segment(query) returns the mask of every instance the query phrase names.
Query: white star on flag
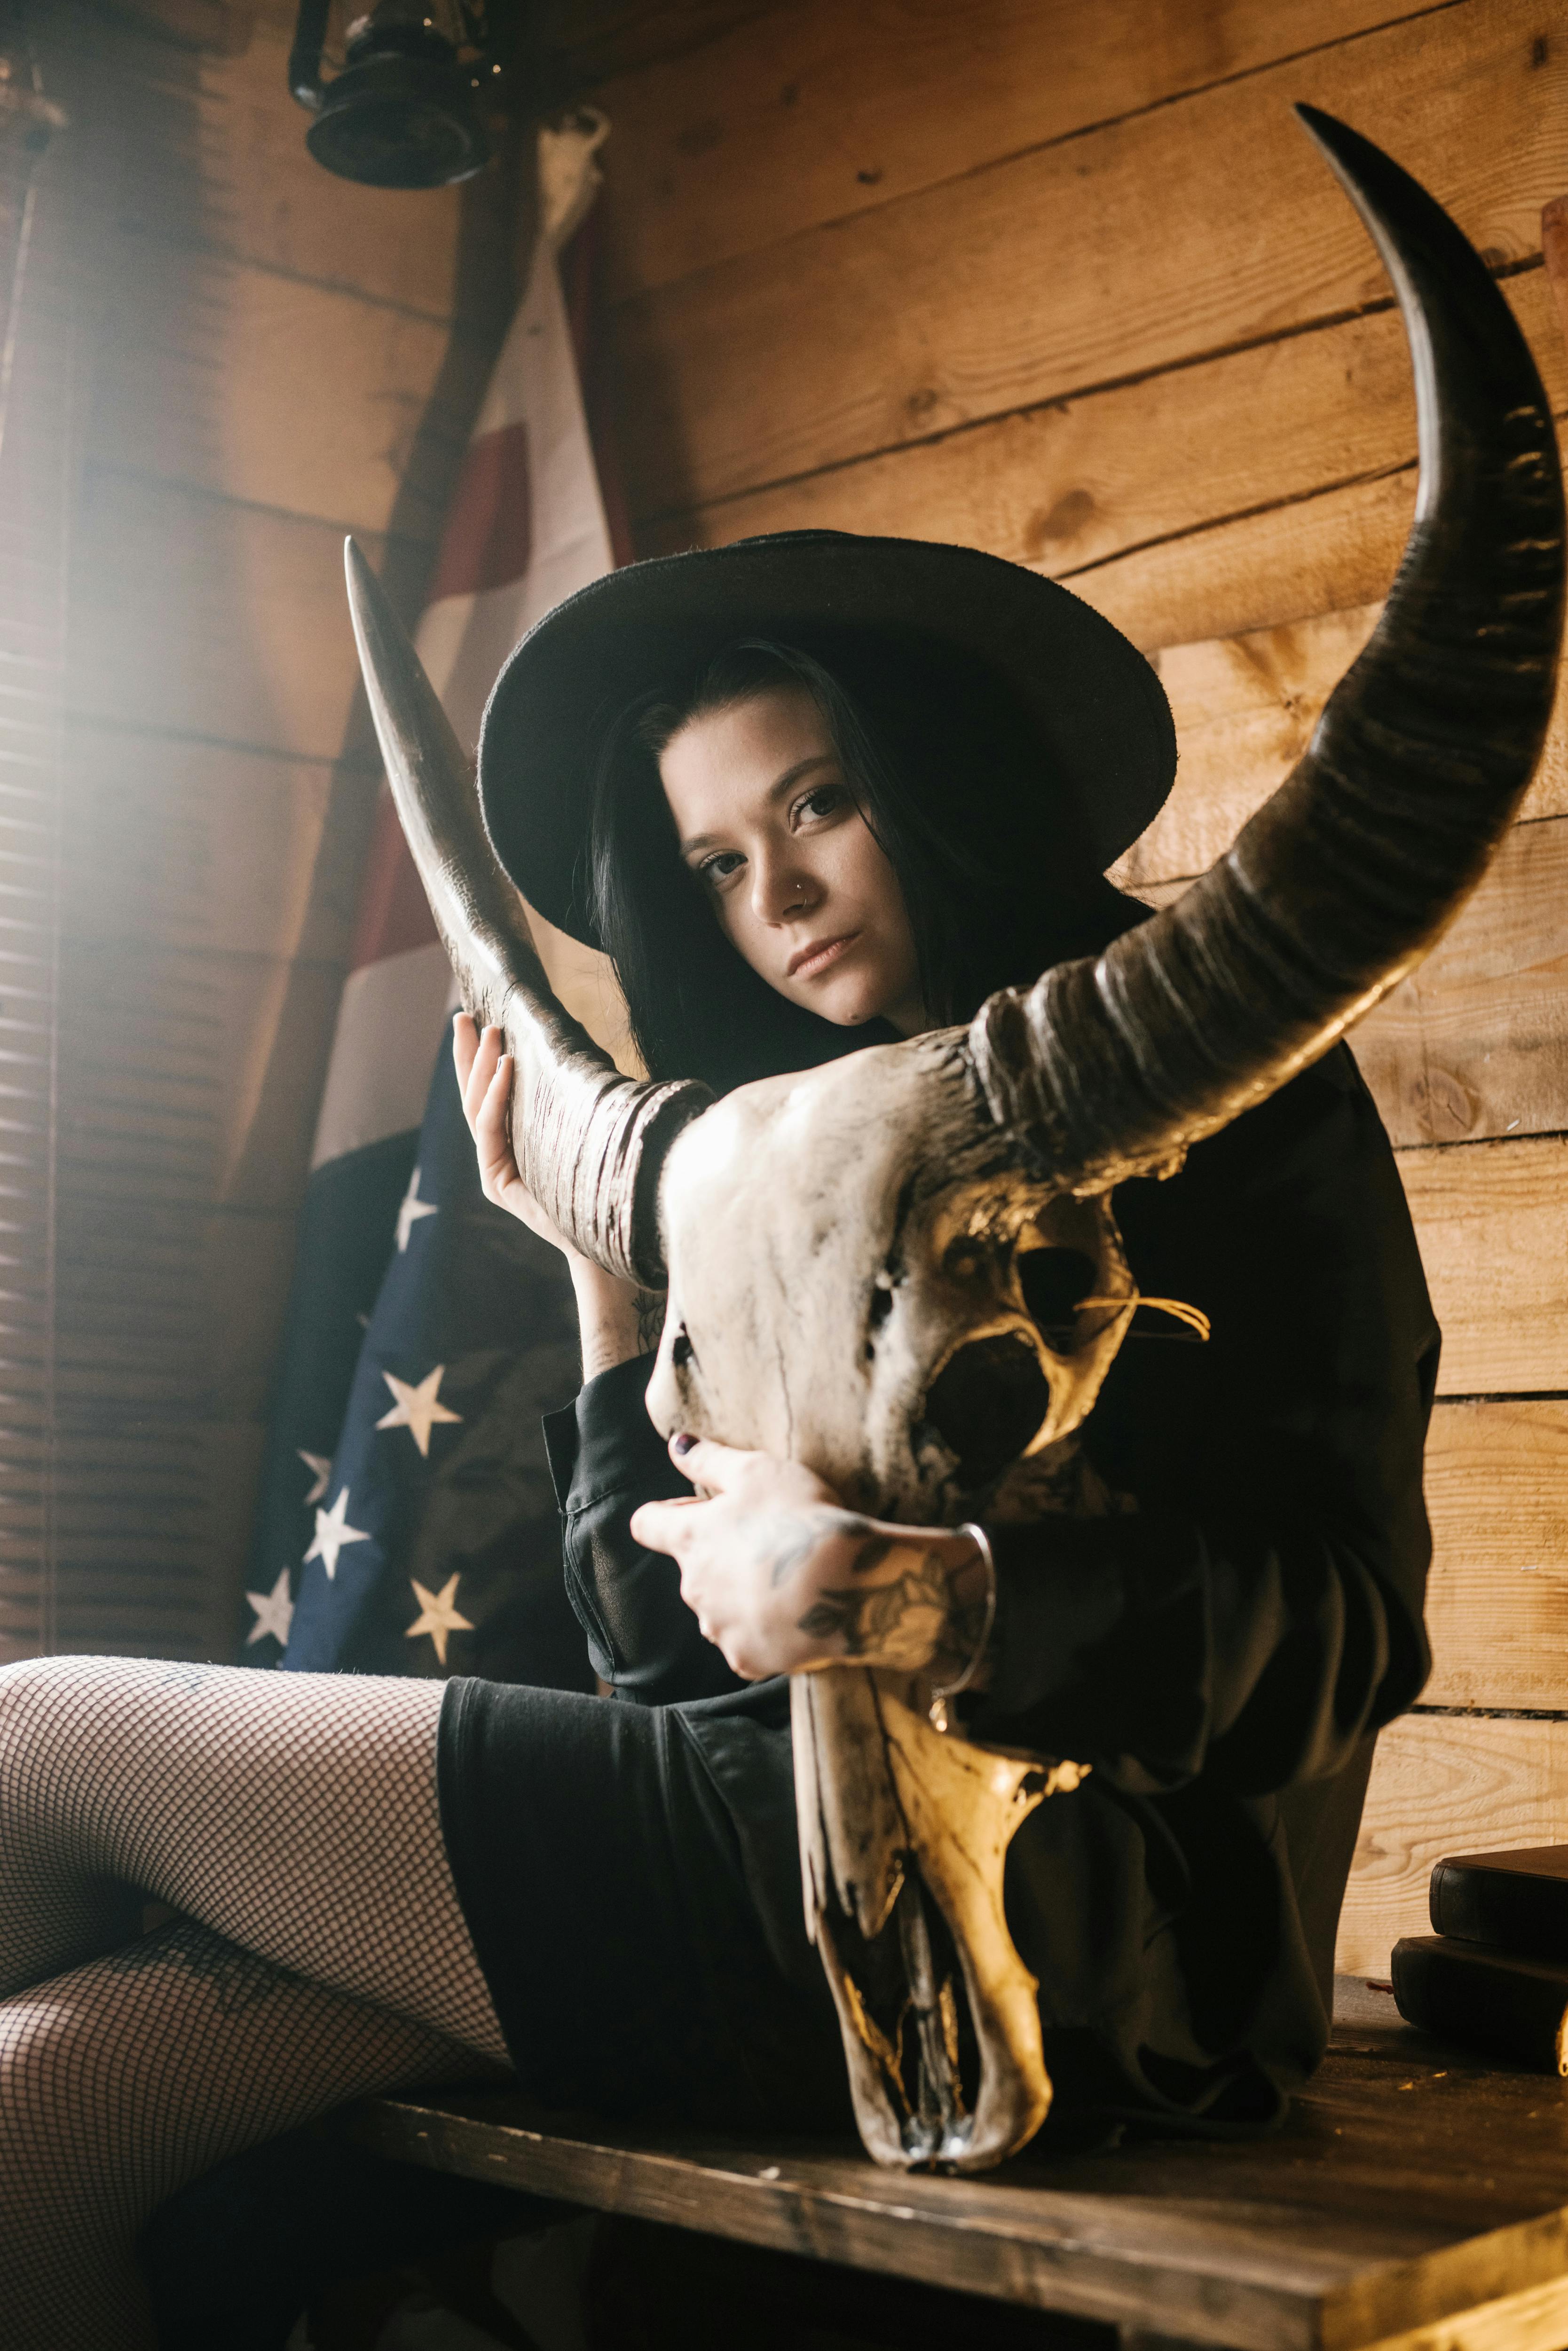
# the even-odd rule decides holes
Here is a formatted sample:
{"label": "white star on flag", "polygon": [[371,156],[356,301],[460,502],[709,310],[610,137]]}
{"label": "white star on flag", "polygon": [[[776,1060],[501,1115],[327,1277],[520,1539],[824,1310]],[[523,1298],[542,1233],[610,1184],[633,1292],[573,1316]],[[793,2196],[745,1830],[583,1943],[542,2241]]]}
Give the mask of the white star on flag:
{"label": "white star on flag", "polygon": [[439,1213],[438,1205],[422,1200],[419,1196],[420,1171],[417,1164],[412,1174],[408,1189],[399,1207],[396,1229],[396,1245],[400,1253],[406,1252],[413,1226],[418,1220]]}
{"label": "white star on flag", "polygon": [[452,1631],[475,1629],[470,1621],[458,1613],[455,1604],[455,1597],[460,1580],[460,1573],[453,1573],[437,1595],[434,1595],[415,1579],[409,1579],[421,1605],[422,1613],[407,1629],[405,1637],[413,1638],[427,1633],[433,1640],[439,1663],[444,1668],[447,1662],[447,1641]]}
{"label": "white star on flag", "polygon": [[329,1581],[334,1580],[340,1550],[350,1544],[369,1539],[368,1531],[356,1530],[347,1523],[349,1488],[344,1486],[330,1511],[317,1510],[314,1539],[305,1555],[306,1563],[317,1557],[322,1558]]}
{"label": "white star on flag", "polygon": [[285,1565],[269,1593],[247,1592],[246,1597],[256,1614],[256,1622],[246,1637],[246,1646],[253,1644],[270,1635],[282,1647],[287,1646],[294,1610],[289,1593],[289,1569]]}
{"label": "white star on flag", "polygon": [[392,1408],[375,1424],[378,1430],[407,1426],[423,1458],[428,1458],[431,1430],[434,1423],[459,1423],[463,1416],[436,1401],[445,1366],[438,1364],[420,1384],[410,1384],[383,1370],[382,1376],[395,1400]]}
{"label": "white star on flag", "polygon": [[297,1447],[298,1457],[313,1473],[314,1481],[304,1498],[304,1506],[308,1507],[319,1503],[325,1496],[329,1479],[331,1466],[330,1458],[317,1456]]}

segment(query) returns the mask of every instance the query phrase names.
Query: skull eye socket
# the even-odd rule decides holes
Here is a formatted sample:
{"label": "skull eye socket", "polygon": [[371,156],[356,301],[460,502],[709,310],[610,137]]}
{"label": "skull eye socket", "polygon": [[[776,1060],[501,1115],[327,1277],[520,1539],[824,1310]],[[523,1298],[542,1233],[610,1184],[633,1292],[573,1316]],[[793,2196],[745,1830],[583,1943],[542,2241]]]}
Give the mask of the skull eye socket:
{"label": "skull eye socket", "polygon": [[943,1270],[952,1279],[961,1281],[974,1280],[983,1269],[986,1261],[986,1251],[981,1244],[967,1235],[961,1235],[949,1244],[943,1257]]}
{"label": "skull eye socket", "polygon": [[972,1491],[987,1484],[1021,1456],[1047,1417],[1051,1404],[1050,1387],[1033,1348],[1018,1333],[1004,1333],[971,1341],[956,1350],[929,1388],[925,1405],[925,1420],[956,1457],[960,1486]]}
{"label": "skull eye socket", "polygon": [[1063,1247],[1044,1247],[1021,1253],[1017,1260],[1018,1276],[1027,1311],[1042,1334],[1051,1342],[1071,1337],[1078,1301],[1093,1290],[1097,1270],[1092,1259],[1080,1249]]}

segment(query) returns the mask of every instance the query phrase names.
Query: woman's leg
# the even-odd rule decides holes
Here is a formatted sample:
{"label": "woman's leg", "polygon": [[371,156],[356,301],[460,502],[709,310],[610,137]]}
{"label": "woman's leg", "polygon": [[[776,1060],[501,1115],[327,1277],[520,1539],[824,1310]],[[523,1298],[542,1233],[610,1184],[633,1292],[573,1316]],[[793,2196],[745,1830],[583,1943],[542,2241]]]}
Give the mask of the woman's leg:
{"label": "woman's leg", "polygon": [[134,2248],[157,2204],[210,2166],[354,2096],[474,2071],[473,2053],[428,2027],[287,1974],[195,1925],[178,1924],[0,2003],[0,2335],[9,2351],[152,2351],[154,2339]]}
{"label": "woman's leg", "polygon": [[443,1685],[428,1681],[304,1675],[82,1656],[40,1660],[0,1668],[0,1997],[92,1957],[123,1938],[123,1886],[156,1897],[242,1948],[333,1989],[391,2009],[504,2061],[504,2044],[459,1906],[441,1834],[436,1785],[436,1735]]}
{"label": "woman's leg", "polygon": [[[145,2343],[131,2247],[145,2216],[173,2187],[221,2158],[358,2093],[504,2056],[501,2036],[455,1891],[440,1831],[434,1770],[441,1685],[78,1658],[44,1660],[0,1669],[0,2299],[9,2344],[67,2351]],[[125,1886],[169,1903],[194,1924],[125,1945]]]}

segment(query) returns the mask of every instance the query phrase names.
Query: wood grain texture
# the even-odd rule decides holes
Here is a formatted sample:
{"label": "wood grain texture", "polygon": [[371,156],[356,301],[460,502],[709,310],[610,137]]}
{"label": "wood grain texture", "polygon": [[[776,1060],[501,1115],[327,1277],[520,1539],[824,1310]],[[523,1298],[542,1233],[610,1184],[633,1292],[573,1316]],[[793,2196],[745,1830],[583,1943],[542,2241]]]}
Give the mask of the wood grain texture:
{"label": "wood grain texture", "polygon": [[[1416,507],[1416,471],[1410,467],[1258,510],[1062,578],[1148,652],[1194,638],[1258,632],[1370,602],[1385,595],[1403,553]],[[1564,430],[1558,423],[1559,454],[1563,454]]]}
{"label": "wood grain texture", "polygon": [[1418,1235],[1434,1306],[1445,1337],[1439,1392],[1451,1396],[1568,1391],[1568,1250],[1563,1246],[1568,1199],[1568,1138],[1558,1136],[1398,1152],[1397,1160]]}
{"label": "wood grain texture", "polygon": [[191,60],[110,26],[92,29],[92,117],[101,148],[115,144],[118,209],[128,234],[184,250],[202,247],[426,317],[446,320],[473,305],[473,280],[465,281],[459,253],[465,218],[483,220],[492,207],[488,188],[404,192],[370,188],[326,173],[309,155],[304,141],[305,117],[287,96],[286,67],[291,29],[276,20],[260,26],[243,56]]}
{"label": "wood grain texture", "polygon": [[[1133,890],[1200,874],[1223,852],[1240,828],[1284,778],[1305,748],[1327,696],[1363,649],[1383,608],[1376,602],[1256,632],[1167,647],[1152,657],[1172,705],[1180,752],[1176,783],[1163,810],[1112,872],[1118,883]],[[1555,710],[1539,768],[1521,811],[1524,820],[1568,814],[1568,670],[1559,674]]]}
{"label": "wood grain texture", "polygon": [[[544,2116],[502,2093],[382,2100],[351,2111],[345,2125],[358,2142],[435,2168],[726,2236],[979,2292],[998,2299],[1104,2319],[1182,2340],[1266,2351],[1364,2351],[1418,2328],[1441,2327],[1447,2351],[1497,2351],[1496,2303],[1535,2295],[1535,2316],[1568,2278],[1568,2102],[1559,2084],[1495,2067],[1361,2011],[1344,2027],[1278,2138],[1241,2145],[1170,2143],[1054,2165],[1023,2159],[984,2178],[958,2180],[886,2173],[845,2148],[775,2139],[765,2145]],[[1515,2300],[1514,2316],[1531,2324],[1531,2304]]]}
{"label": "wood grain texture", "polygon": [[[618,314],[622,363],[637,392],[622,420],[634,509],[683,507],[931,435],[933,432],[1211,355],[1386,298],[1386,284],[1355,218],[1288,110],[1303,98],[1354,120],[1427,183],[1478,246],[1504,261],[1538,253],[1540,205],[1560,189],[1557,115],[1568,78],[1568,49],[1545,42],[1539,0],[1463,0],[1457,7],[1376,32],[1021,157],[723,264],[627,303]],[[1152,190],[1158,190],[1157,238],[1147,229]]]}
{"label": "wood grain texture", "polygon": [[[361,855],[378,783],[363,770],[204,742],[124,735],[88,725],[72,728],[67,748],[67,785],[73,840],[71,885],[66,919],[72,935],[103,942],[141,940],[150,946],[343,963],[356,916]],[[0,799],[0,857],[10,854],[4,800]]]}
{"label": "wood grain texture", "polygon": [[[779,528],[823,528],[925,537],[979,547],[1083,587],[1097,567],[1270,507],[1408,465],[1416,451],[1408,355],[1397,314],[1385,310],[987,422],[698,509],[640,521],[639,549],[651,555]],[[1533,268],[1503,282],[1503,290],[1532,346],[1554,409],[1568,407],[1568,359],[1544,271]]]}
{"label": "wood grain texture", "polygon": [[1178,743],[1177,776],[1165,807],[1113,870],[1113,880],[1133,891],[1201,874],[1220,856],[1243,825],[1284,779],[1304,751],[1329,694],[1361,653],[1383,610],[1381,601],[1280,626],[1167,647],[1152,657],[1171,705]]}
{"label": "wood grain texture", "polygon": [[605,85],[670,58],[686,58],[743,20],[765,16],[779,0],[542,0],[529,12],[544,69],[546,89],[573,99],[591,90],[602,104]]}
{"label": "wood grain texture", "polygon": [[1192,641],[1258,632],[1372,602],[1385,595],[1404,551],[1415,511],[1416,476],[1415,466],[1259,509],[1063,577],[1067,584],[1148,653]]}
{"label": "wood grain texture", "polygon": [[1284,12],[1269,0],[1226,0],[1200,8],[1180,0],[1103,0],[1091,9],[1067,0],[810,0],[752,16],[709,41],[610,82],[600,94],[615,127],[607,160],[606,226],[612,294],[639,292],[920,191],[1113,119],[1123,120],[1188,91],[1251,72],[1277,57],[1336,42],[1404,13],[1389,0],[1307,0]]}
{"label": "wood grain texture", "polygon": [[[1412,976],[1351,1030],[1349,1041],[1394,1144],[1400,1147],[1559,1134],[1568,1126],[1568,1002],[1560,968],[1568,951],[1568,922],[1563,896],[1568,820],[1558,819],[1514,827],[1483,882],[1439,945]],[[1193,884],[1149,883],[1138,894],[1155,907],[1173,902]]]}
{"label": "wood grain texture", "polygon": [[[360,689],[342,579],[342,533],[334,523],[253,509],[127,473],[99,469],[91,474],[78,530],[82,585],[77,601],[81,653],[71,678],[71,717],[332,762],[345,750]],[[363,759],[371,758],[368,720],[352,738]],[[386,542],[366,541],[372,562],[384,560]]]}
{"label": "wood grain texture", "polygon": [[1437,948],[1354,1033],[1354,1050],[1396,1144],[1559,1133],[1568,1128],[1568,818],[1516,825],[1480,885]]}
{"label": "wood grain texture", "polygon": [[1427,1894],[1432,1865],[1445,1855],[1568,1843],[1568,1721],[1414,1713],[1388,1727],[1380,1738],[1340,1928],[1336,1964],[1347,1972],[1386,1977],[1391,1946],[1401,1936],[1430,1933]]}
{"label": "wood grain texture", "polygon": [[102,331],[112,342],[117,364],[100,378],[85,439],[89,456],[279,511],[326,517],[342,528],[380,534],[397,517],[403,532],[434,540],[440,530],[452,470],[466,440],[476,387],[461,379],[454,395],[446,388],[453,329],[445,320],[367,302],[359,293],[310,282],[211,254],[121,238],[123,268],[106,270]]}
{"label": "wood grain texture", "polygon": [[[1568,955],[1568,818],[1516,824],[1475,893],[1427,961],[1352,1030],[1350,1041],[1395,1144],[1406,1146],[1561,1133],[1568,1128],[1568,993],[1563,972]],[[1154,905],[1172,903],[1191,883],[1146,883],[1139,893]]]}
{"label": "wood grain texture", "polygon": [[1427,1447],[1426,1490],[1435,1539],[1427,1614],[1435,1665],[1422,1702],[1455,1706],[1568,1711],[1568,1400],[1438,1404]]}
{"label": "wood grain texture", "polygon": [[1558,2351],[1568,2337],[1568,2280],[1555,2280],[1479,2305],[1457,2323],[1449,2319],[1388,2337],[1371,2351]]}

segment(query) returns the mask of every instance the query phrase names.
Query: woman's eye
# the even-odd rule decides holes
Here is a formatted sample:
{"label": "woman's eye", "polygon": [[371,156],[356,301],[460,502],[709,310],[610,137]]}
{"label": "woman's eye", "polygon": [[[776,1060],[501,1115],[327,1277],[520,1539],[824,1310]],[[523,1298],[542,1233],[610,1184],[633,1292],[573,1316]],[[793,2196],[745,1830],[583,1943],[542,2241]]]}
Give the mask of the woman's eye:
{"label": "woman's eye", "polygon": [[716,885],[731,877],[746,862],[739,852],[718,852],[703,862],[698,870],[700,876],[711,885]]}
{"label": "woman's eye", "polygon": [[796,807],[795,814],[798,821],[802,819],[821,818],[837,812],[843,805],[848,796],[844,787],[835,782],[820,786],[803,797]]}

